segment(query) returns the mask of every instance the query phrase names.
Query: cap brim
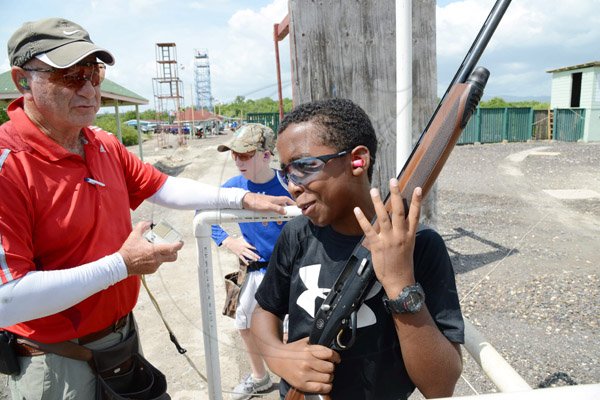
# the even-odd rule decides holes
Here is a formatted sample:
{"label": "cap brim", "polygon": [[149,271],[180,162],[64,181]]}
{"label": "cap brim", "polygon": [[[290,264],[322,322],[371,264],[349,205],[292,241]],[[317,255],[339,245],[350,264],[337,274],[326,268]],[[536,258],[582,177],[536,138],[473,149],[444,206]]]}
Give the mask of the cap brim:
{"label": "cap brim", "polygon": [[[245,153],[253,151],[264,151],[259,149],[255,146],[249,146],[242,144],[241,145],[238,141],[236,144],[235,140],[231,142],[231,143],[219,145],[216,149],[220,152],[230,151],[229,150],[239,153]],[[268,150],[263,150],[266,151]]]}
{"label": "cap brim", "polygon": [[47,60],[42,60],[51,66],[57,68],[67,68],[77,63],[86,57],[93,54],[103,62],[109,65],[114,65],[114,56],[108,51],[88,42],[83,41],[79,41],[66,44],[57,48],[47,52],[44,54]]}

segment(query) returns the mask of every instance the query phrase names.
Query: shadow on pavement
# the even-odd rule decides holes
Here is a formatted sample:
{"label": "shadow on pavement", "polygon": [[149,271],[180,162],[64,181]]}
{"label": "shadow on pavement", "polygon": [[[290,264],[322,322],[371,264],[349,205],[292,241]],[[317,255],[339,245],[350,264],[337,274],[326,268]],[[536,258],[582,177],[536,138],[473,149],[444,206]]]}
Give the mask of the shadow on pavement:
{"label": "shadow on pavement", "polygon": [[[447,247],[456,274],[465,273],[476,269],[504,258],[518,253],[518,249],[510,249],[495,242],[486,239],[478,235],[471,231],[466,230],[462,228],[454,228],[455,234],[450,234],[442,235]],[[477,242],[477,247],[491,248],[491,250],[474,253],[472,252],[468,253],[458,249],[463,247],[459,244],[453,248],[452,242],[465,239],[471,239]]]}

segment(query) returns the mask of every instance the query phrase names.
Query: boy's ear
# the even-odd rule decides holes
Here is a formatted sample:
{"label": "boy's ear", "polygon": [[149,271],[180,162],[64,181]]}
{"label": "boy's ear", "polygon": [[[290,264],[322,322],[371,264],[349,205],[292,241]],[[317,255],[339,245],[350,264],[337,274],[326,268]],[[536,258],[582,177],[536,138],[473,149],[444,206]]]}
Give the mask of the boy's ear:
{"label": "boy's ear", "polygon": [[370,163],[370,153],[368,149],[364,146],[358,146],[352,151],[351,158],[351,163],[352,171],[353,175],[358,176],[367,171],[369,167]]}

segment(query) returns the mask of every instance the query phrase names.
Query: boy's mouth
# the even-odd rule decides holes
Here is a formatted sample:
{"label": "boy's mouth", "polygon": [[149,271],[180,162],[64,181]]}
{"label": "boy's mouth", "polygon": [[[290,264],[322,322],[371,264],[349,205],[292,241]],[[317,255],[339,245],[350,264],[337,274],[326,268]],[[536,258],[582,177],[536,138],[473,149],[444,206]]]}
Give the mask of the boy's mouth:
{"label": "boy's mouth", "polygon": [[307,210],[313,205],[315,204],[314,200],[313,202],[311,202],[303,204],[299,204],[298,206],[301,210],[303,214],[306,214]]}

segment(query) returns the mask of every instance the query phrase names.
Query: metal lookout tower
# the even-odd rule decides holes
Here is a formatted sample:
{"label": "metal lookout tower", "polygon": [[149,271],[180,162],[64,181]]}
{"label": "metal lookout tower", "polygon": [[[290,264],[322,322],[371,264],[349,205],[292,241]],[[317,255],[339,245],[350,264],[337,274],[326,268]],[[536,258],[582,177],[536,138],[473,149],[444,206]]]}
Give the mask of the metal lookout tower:
{"label": "metal lookout tower", "polygon": [[[156,43],[156,67],[157,71],[156,76],[153,80],[153,87],[155,106],[158,116],[167,113],[176,117],[180,109],[180,105],[183,100],[183,91],[182,82],[178,76],[178,67],[176,43]],[[176,120],[178,135],[178,144],[185,144],[185,136],[181,128],[180,122]],[[159,144],[165,147],[168,136],[161,130],[159,138]]]}
{"label": "metal lookout tower", "polygon": [[205,49],[194,49],[194,74],[196,97],[196,108],[201,109],[205,109],[212,112],[213,110],[211,89],[210,66],[208,51]]}

